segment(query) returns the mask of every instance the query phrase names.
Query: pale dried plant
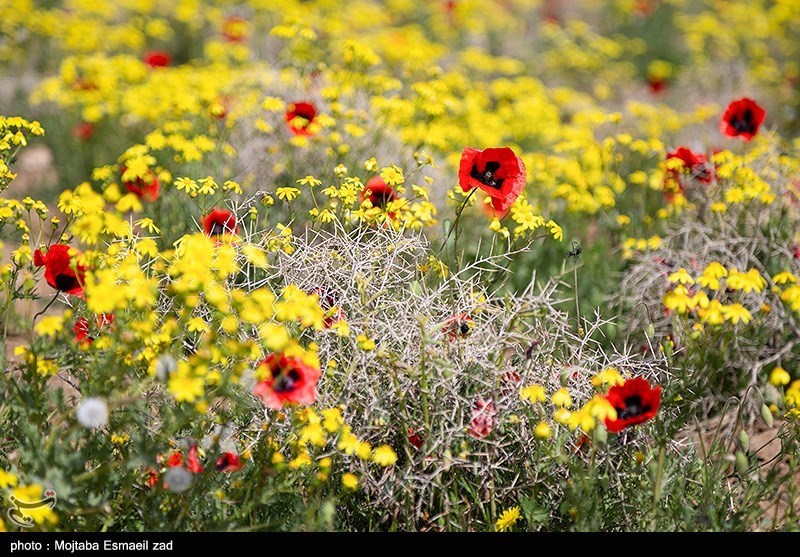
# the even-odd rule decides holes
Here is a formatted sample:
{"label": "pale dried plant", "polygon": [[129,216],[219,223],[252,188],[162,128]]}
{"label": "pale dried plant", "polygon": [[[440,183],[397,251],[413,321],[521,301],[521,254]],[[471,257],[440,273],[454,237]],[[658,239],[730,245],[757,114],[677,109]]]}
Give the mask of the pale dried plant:
{"label": "pale dried plant", "polygon": [[[754,317],[752,324],[738,324],[738,334],[732,335],[724,350],[712,349],[720,357],[719,368],[729,374],[738,374],[742,379],[743,389],[765,383],[763,375],[776,365],[791,360],[800,345],[800,316],[783,303],[770,277],[781,270],[800,274],[800,259],[796,256],[800,238],[794,235],[800,228],[800,172],[789,160],[781,160],[779,143],[773,140],[749,165],[755,173],[769,184],[776,200],[769,205],[757,201],[741,204],[728,204],[725,214],[711,212],[710,204],[722,198],[722,191],[737,184],[725,178],[712,186],[692,181],[687,186],[687,194],[694,207],[681,213],[669,227],[657,249],[634,253],[631,264],[620,281],[620,288],[612,303],[616,306],[628,346],[652,354],[643,343],[650,325],[657,339],[671,338],[679,355],[693,333],[692,325],[699,319],[676,319],[674,313],[664,311],[663,295],[676,286],[667,280],[672,272],[683,268],[696,278],[711,261],[742,271],[755,268],[768,283],[762,292],[735,293]],[[708,394],[710,406],[712,399],[727,395],[712,390]]]}
{"label": "pale dried plant", "polygon": [[[352,332],[346,339],[329,330],[316,336],[323,368],[336,361],[320,383],[319,406],[343,406],[346,420],[356,433],[374,444],[389,443],[401,454],[397,465],[387,470],[355,463],[369,497],[386,518],[434,522],[433,509],[480,507],[516,497],[544,481],[550,486],[552,501],[556,501],[568,467],[550,462],[540,466],[532,457],[538,440],[532,435],[536,422],[528,422],[519,389],[529,384],[541,384],[550,395],[564,384],[578,406],[593,394],[590,377],[608,366],[660,383],[668,377],[663,360],[644,361],[628,353],[606,352],[598,338],[607,322],[596,315],[579,335],[567,313],[555,307],[558,285],[554,280],[538,286],[534,276],[523,293],[501,296],[483,287],[482,274],[500,269],[507,255],[491,255],[441,279],[428,280],[421,270],[430,267],[431,248],[424,235],[376,227],[347,231],[340,226],[328,231],[309,231],[294,243],[295,252],[279,257],[276,270],[283,282],[296,284],[306,291],[322,292],[340,309]],[[468,434],[476,400],[491,400],[496,410],[492,434],[478,441]],[[469,315],[472,327],[463,335],[453,329],[454,318],[463,320]],[[375,350],[360,350],[356,338],[360,333],[375,341]],[[618,437],[617,443],[648,442],[643,436]],[[473,486],[475,501],[464,501],[464,485]],[[418,436],[423,445],[418,450],[408,440],[409,430]],[[542,406],[541,419],[552,419]]]}

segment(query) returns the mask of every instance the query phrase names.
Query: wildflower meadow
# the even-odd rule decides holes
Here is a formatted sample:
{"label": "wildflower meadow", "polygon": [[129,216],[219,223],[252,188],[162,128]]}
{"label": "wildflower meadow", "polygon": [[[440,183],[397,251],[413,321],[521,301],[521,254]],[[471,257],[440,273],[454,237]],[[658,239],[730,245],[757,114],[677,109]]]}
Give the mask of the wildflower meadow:
{"label": "wildflower meadow", "polygon": [[800,11],[798,0],[0,0],[0,359],[0,532],[292,531],[768,531],[800,528]]}

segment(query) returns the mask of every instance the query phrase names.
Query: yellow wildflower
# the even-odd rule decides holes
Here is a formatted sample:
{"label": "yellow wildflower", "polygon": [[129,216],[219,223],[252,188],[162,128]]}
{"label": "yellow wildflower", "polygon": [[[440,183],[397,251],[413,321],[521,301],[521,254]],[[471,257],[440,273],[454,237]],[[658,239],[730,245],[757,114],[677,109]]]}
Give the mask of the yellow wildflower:
{"label": "yellow wildflower", "polygon": [[516,506],[504,511],[497,520],[495,524],[495,530],[499,532],[507,531],[519,521],[521,517],[520,507]]}

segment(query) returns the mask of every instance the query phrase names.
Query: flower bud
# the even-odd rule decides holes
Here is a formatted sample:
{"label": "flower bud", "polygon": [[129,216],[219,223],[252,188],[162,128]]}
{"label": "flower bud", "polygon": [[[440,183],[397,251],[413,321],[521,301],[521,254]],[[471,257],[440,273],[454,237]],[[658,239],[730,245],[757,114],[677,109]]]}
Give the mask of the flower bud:
{"label": "flower bud", "polygon": [[749,467],[749,463],[747,457],[743,451],[737,451],[735,455],[735,466],[736,470],[739,475],[744,476],[747,472]]}
{"label": "flower bud", "polygon": [[761,411],[761,415],[766,425],[770,428],[772,428],[774,424],[774,421],[772,412],[766,404],[762,404]]}
{"label": "flower bud", "polygon": [[747,434],[744,430],[740,430],[738,437],[739,444],[741,448],[745,453],[749,451],[749,438]]}

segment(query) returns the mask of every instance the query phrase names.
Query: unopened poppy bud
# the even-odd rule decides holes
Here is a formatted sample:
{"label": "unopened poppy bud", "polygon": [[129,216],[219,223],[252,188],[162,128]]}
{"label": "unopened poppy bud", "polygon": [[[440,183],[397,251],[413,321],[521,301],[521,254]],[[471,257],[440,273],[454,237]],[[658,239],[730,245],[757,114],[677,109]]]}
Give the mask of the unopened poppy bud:
{"label": "unopened poppy bud", "polygon": [[738,440],[742,451],[747,452],[749,451],[749,438],[747,434],[744,430],[741,430],[738,435]]}
{"label": "unopened poppy bud", "polygon": [[770,409],[766,404],[762,404],[761,411],[761,415],[765,423],[769,428],[773,428],[774,422],[773,415]]}
{"label": "unopened poppy bud", "polygon": [[747,457],[743,451],[737,451],[735,455],[735,464],[736,470],[740,475],[744,476],[747,472],[749,467],[749,463]]}
{"label": "unopened poppy bud", "polygon": [[649,323],[646,328],[646,334],[647,338],[653,338],[655,335],[655,329],[653,324]]}

